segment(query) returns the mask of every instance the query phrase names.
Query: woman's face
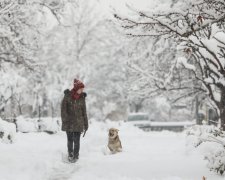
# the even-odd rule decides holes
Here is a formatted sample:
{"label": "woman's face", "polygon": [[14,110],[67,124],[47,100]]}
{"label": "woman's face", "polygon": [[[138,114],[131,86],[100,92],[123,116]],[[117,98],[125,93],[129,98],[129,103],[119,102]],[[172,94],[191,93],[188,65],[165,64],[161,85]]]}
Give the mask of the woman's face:
{"label": "woman's face", "polygon": [[80,94],[83,92],[84,88],[80,88],[82,89],[78,89],[77,93]]}

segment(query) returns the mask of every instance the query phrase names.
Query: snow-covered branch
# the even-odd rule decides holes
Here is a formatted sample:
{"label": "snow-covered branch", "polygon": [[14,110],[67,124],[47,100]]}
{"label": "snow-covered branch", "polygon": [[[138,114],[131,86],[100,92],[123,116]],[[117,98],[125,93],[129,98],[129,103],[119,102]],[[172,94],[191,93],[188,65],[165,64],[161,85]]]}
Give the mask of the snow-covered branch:
{"label": "snow-covered branch", "polygon": [[[216,105],[219,110],[220,108],[220,117],[222,121],[222,126],[225,130],[225,70],[225,51],[224,53],[225,43],[224,39],[225,35],[225,28],[224,24],[225,18],[225,2],[218,0],[211,1],[207,0],[200,0],[196,1],[192,0],[184,3],[182,7],[175,5],[169,9],[162,9],[156,12],[144,12],[132,9],[133,12],[136,12],[136,16],[130,17],[124,17],[119,15],[115,15],[126,33],[135,37],[139,36],[144,39],[144,36],[164,38],[162,39],[173,41],[178,44],[175,58],[181,66],[181,73],[182,75],[176,74],[177,68],[173,68],[175,60],[171,58],[169,63],[171,72],[163,71],[156,74],[156,77],[166,77],[166,75],[171,74],[172,75],[170,79],[173,79],[173,83],[166,83],[171,86],[179,86],[183,83],[174,83],[174,79],[179,78],[181,82],[186,79],[185,74],[188,72],[193,79],[192,83],[189,83],[189,88],[193,87],[196,82],[202,86],[206,92],[206,94]],[[156,87],[160,89],[157,82]],[[175,53],[174,51],[167,53]],[[169,88],[165,88],[166,92]]]}

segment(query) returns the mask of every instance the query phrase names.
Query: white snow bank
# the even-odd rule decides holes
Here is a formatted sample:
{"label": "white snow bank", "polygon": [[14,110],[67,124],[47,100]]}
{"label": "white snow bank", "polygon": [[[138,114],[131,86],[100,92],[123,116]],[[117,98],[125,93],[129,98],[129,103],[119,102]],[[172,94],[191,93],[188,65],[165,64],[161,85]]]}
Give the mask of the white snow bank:
{"label": "white snow bank", "polygon": [[15,138],[16,131],[16,127],[15,124],[4,121],[0,118],[0,141],[6,143],[10,143],[14,142]]}
{"label": "white snow bank", "polygon": [[225,147],[225,142],[224,137],[225,139],[225,133],[218,128],[214,126],[210,126],[206,125],[200,126],[196,125],[188,130],[187,132],[188,136],[187,141],[187,147],[191,149],[196,146],[195,150],[200,152],[204,157],[204,159],[208,161],[207,166],[210,170],[215,172],[216,173],[220,174],[224,174],[225,168],[225,152],[224,145]]}

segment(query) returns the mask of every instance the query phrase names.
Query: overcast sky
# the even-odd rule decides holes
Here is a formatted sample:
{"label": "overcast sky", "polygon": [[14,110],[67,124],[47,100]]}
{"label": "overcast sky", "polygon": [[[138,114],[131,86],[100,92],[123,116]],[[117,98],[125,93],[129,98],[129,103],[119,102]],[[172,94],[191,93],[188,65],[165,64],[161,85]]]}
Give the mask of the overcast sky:
{"label": "overcast sky", "polygon": [[111,7],[115,8],[119,10],[125,11],[127,9],[126,4],[128,4],[133,6],[137,8],[141,8],[142,9],[147,7],[151,7],[151,4],[156,4],[152,2],[154,2],[154,0],[100,0],[100,1],[106,8],[108,5],[108,8]]}
{"label": "overcast sky", "polygon": [[113,11],[114,10],[120,14],[122,14],[127,15],[128,11],[126,4],[129,5],[135,9],[145,11],[151,11],[151,10],[156,8],[158,9],[162,9],[167,8],[171,1],[172,0],[98,0],[100,3],[102,7],[102,11],[103,10],[107,13],[109,13]]}

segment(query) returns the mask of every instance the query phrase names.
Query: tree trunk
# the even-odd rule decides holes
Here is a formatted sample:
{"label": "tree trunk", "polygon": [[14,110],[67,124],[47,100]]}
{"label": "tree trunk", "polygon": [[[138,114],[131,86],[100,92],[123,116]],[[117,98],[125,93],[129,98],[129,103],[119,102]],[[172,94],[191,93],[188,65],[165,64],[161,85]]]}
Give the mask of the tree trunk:
{"label": "tree trunk", "polygon": [[52,119],[54,116],[54,106],[52,102],[51,103],[51,109]]}
{"label": "tree trunk", "polygon": [[19,104],[18,103],[19,115],[22,115],[22,106]]}
{"label": "tree trunk", "polygon": [[11,103],[10,101],[11,105],[10,103],[11,109],[11,117],[16,117],[16,102],[15,98],[14,91],[13,87],[11,87]]}
{"label": "tree trunk", "polygon": [[38,109],[38,116],[40,122],[41,116],[41,106],[39,104]]}
{"label": "tree trunk", "polygon": [[224,132],[225,130],[225,106],[223,107],[221,107],[220,109],[220,113],[221,127]]}
{"label": "tree trunk", "polygon": [[219,106],[220,113],[221,127],[224,132],[225,130],[225,88],[224,86],[221,90],[221,94],[220,107]]}
{"label": "tree trunk", "polygon": [[199,125],[201,124],[199,114],[199,102],[198,97],[196,94],[195,101],[195,114],[196,120],[196,124]]}
{"label": "tree trunk", "polygon": [[22,110],[21,99],[21,95],[18,101],[17,100],[18,104],[19,115],[22,115]]}
{"label": "tree trunk", "polygon": [[142,107],[142,105],[140,104],[134,104],[135,112],[136,113],[138,113]]}

